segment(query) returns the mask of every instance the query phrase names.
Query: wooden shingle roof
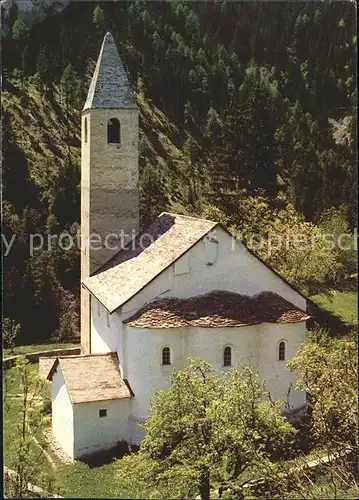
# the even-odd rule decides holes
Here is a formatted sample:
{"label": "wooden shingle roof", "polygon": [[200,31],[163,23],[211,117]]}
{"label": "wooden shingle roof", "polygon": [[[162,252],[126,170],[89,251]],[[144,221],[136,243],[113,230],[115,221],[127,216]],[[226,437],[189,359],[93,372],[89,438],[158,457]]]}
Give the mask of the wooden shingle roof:
{"label": "wooden shingle roof", "polygon": [[98,270],[96,274],[84,280],[83,284],[104,306],[111,313],[134,296],[157,276],[172,264],[195,244],[219,224],[215,222],[176,214],[162,213],[146,231],[142,233],[124,249],[120,251],[104,266]]}
{"label": "wooden shingle roof", "polygon": [[169,298],[154,301],[142,308],[124,322],[130,326],[142,328],[166,328],[187,327],[191,326],[211,328],[236,327],[259,324],[264,322],[275,323],[293,323],[305,321],[309,318],[308,314],[275,293],[266,291],[254,296],[243,295],[227,291],[215,291],[210,293],[185,299]]}
{"label": "wooden shingle roof", "polygon": [[116,353],[109,353],[105,354],[97,354],[57,357],[47,377],[51,381],[57,366],[60,365],[61,370],[70,399],[73,404],[98,401],[113,400],[132,397],[132,393],[126,382],[122,379],[119,368],[119,362]]}

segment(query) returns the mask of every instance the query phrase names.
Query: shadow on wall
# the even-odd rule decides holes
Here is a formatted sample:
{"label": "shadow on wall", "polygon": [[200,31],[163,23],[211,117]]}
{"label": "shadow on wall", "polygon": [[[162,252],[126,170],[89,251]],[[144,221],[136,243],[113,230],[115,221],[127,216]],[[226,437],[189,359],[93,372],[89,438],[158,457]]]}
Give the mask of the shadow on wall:
{"label": "shadow on wall", "polygon": [[129,445],[126,441],[121,441],[115,446],[110,449],[82,457],[78,460],[85,463],[91,468],[99,467],[110,463],[118,459],[120,459],[132,452],[137,452],[140,447],[133,445]]}

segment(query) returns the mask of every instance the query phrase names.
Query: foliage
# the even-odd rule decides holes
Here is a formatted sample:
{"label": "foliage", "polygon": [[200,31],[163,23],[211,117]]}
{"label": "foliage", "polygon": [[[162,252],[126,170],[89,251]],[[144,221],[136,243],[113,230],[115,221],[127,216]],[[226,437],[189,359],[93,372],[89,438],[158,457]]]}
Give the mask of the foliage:
{"label": "foliage", "polygon": [[[34,452],[34,439],[36,434],[43,425],[43,414],[42,407],[39,401],[43,392],[43,384],[37,375],[34,375],[28,362],[25,357],[20,356],[17,361],[15,369],[12,372],[12,378],[7,375],[7,385],[11,385],[17,382],[20,393],[20,403],[17,407],[16,425],[14,427],[12,436],[13,446],[15,451],[12,466],[16,474],[13,480],[6,485],[12,489],[6,493],[8,497],[15,498],[25,498],[32,495],[28,488],[28,483],[35,484],[40,480],[43,484],[45,480],[48,488],[48,493],[51,493],[53,479],[50,473],[46,472],[46,478],[40,466],[44,451],[40,446]],[[10,403],[9,399],[17,396],[7,390],[5,398],[5,415],[9,408]]]}
{"label": "foliage", "polygon": [[323,212],[319,222],[319,226],[326,234],[331,235],[334,249],[337,255],[337,259],[341,264],[343,278],[349,276],[357,271],[357,260],[356,237],[350,230],[348,219],[348,207],[343,205],[338,208],[332,207]]}
{"label": "foliage", "polygon": [[98,5],[97,5],[94,10],[93,13],[93,24],[99,29],[103,29],[105,24],[105,17],[103,9]]}
{"label": "foliage", "polygon": [[4,348],[10,349],[10,352],[13,352],[15,346],[20,332],[21,326],[13,320],[9,318],[4,318],[3,323],[3,344]]}
{"label": "foliage", "polygon": [[220,208],[206,207],[202,216],[221,221],[251,249],[293,285],[300,289],[304,293],[315,293],[327,288],[329,284],[335,282],[342,267],[335,252],[327,242],[323,231],[312,222],[306,222],[302,216],[298,214],[292,205],[279,198],[271,201],[261,196],[251,197],[235,194],[231,196],[223,195],[217,202]]}
{"label": "foliage", "polygon": [[333,340],[322,343],[310,342],[300,346],[295,358],[288,363],[289,368],[299,370],[300,375],[297,384],[298,388],[307,392],[313,407],[313,432],[318,442],[330,450],[343,450],[357,447],[357,434],[355,430],[357,425],[356,405],[357,401],[357,365],[356,346],[354,341]]}
{"label": "foliage", "polygon": [[24,40],[28,37],[29,33],[29,30],[27,26],[23,20],[19,18],[17,18],[13,25],[12,30],[12,36],[14,40],[20,41]]}
{"label": "foliage", "polygon": [[[242,232],[251,231],[265,236],[273,230],[284,236],[287,229],[291,236],[304,232],[305,237],[321,237],[328,229],[347,224],[351,234],[356,226],[356,139],[355,135],[356,67],[355,5],[351,2],[289,3],[285,6],[263,3],[165,1],[160,4],[136,0],[132,2],[70,3],[56,16],[54,3],[47,0],[34,0],[44,14],[42,22],[29,27],[18,17],[16,3],[11,7],[3,37],[4,96],[3,175],[4,228],[8,237],[18,236],[4,267],[4,281],[10,296],[4,298],[5,316],[21,323],[21,336],[47,338],[59,329],[70,292],[75,304],[78,299],[79,253],[45,252],[30,264],[26,243],[30,233],[47,233],[47,216],[56,218],[59,234],[79,223],[80,112],[95,64],[103,32],[108,28],[113,34],[136,94],[140,110],[141,142],[147,146],[140,151],[140,209],[142,225],[146,224],[161,211],[175,208],[182,213],[212,213]],[[283,252],[273,251],[267,261],[303,291],[314,293],[337,281],[355,267],[355,252],[327,251],[319,244],[317,252],[291,247]],[[49,296],[47,300],[34,302],[34,290],[46,289]],[[338,135],[334,123],[345,131]],[[259,255],[268,259],[263,248]]]}
{"label": "foliage", "polygon": [[204,499],[209,498],[211,489],[218,486],[223,490],[229,489],[236,498],[241,497],[248,480],[245,471],[250,472],[249,477],[258,477],[266,466],[270,466],[275,456],[289,446],[295,432],[281,414],[281,403],[268,400],[263,384],[257,374],[246,368],[241,372],[235,369],[226,374],[214,374],[211,365],[201,360],[193,358],[183,371],[175,371],[171,377],[169,389],[157,392],[152,402],[150,416],[144,425],[146,436],[141,444],[139,452],[123,459],[119,464],[119,480],[124,484],[136,480],[140,496],[182,498],[194,497],[198,494]]}
{"label": "foliage", "polygon": [[307,392],[312,411],[312,440],[327,453],[329,460],[325,468],[335,492],[344,485],[359,491],[358,474],[356,463],[358,448],[358,439],[357,428],[358,424],[357,399],[358,376],[357,371],[357,341],[356,337],[352,340],[331,340],[322,336],[318,344],[317,338],[300,346],[294,359],[288,362],[288,368],[300,371],[297,383],[298,388]]}

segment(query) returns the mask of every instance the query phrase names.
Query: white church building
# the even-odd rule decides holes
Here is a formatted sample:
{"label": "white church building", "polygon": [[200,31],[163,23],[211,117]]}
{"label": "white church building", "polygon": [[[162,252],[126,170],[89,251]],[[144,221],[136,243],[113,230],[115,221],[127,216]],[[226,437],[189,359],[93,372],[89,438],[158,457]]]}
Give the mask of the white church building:
{"label": "white church building", "polygon": [[[108,33],[104,39],[82,116],[81,211],[81,355],[57,357],[47,376],[52,388],[52,426],[54,436],[69,457],[77,458],[115,446],[121,440],[138,445],[144,437],[141,425],[148,416],[150,400],[155,390],[166,388],[173,369],[184,369],[190,356],[204,358],[218,371],[230,369],[234,366],[248,365],[258,369],[273,397],[286,401],[289,387],[295,387],[296,375],[286,368],[287,361],[293,357],[299,344],[306,341],[306,299],[217,222],[164,212],[147,228],[139,234],[138,147],[138,129],[139,111],[132,98],[130,86],[112,35]],[[293,389],[290,393],[290,405],[297,409],[305,404],[306,394]],[[118,244],[125,233],[129,242],[120,250]]]}

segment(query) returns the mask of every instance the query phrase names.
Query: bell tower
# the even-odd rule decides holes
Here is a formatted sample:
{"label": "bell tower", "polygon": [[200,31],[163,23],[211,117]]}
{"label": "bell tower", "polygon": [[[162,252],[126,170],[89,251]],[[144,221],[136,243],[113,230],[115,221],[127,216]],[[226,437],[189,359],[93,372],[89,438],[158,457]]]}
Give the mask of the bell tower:
{"label": "bell tower", "polygon": [[[114,40],[110,32],[104,38],[81,118],[81,281],[93,274],[115,254],[138,231],[139,215],[138,160],[138,147],[139,111],[132,98],[130,86]],[[90,317],[91,301],[88,291],[81,285],[81,350],[83,354],[91,352],[90,337]]]}

